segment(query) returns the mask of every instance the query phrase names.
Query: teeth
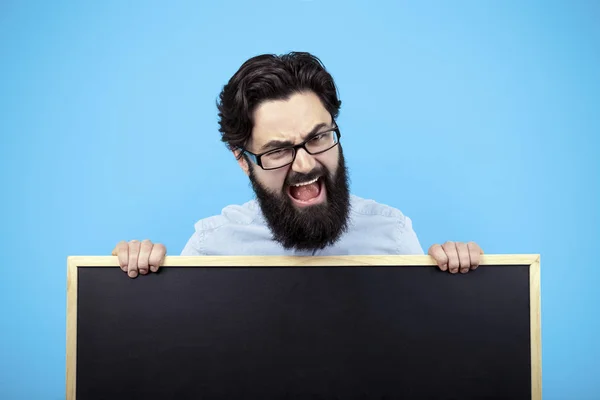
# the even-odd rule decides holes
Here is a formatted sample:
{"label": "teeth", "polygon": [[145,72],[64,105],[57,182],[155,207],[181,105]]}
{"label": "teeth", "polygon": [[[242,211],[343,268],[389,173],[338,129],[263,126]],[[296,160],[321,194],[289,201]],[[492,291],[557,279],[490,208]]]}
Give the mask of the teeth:
{"label": "teeth", "polygon": [[319,178],[314,178],[316,179],[303,183],[293,185],[297,187],[311,184],[317,181],[318,179]]}

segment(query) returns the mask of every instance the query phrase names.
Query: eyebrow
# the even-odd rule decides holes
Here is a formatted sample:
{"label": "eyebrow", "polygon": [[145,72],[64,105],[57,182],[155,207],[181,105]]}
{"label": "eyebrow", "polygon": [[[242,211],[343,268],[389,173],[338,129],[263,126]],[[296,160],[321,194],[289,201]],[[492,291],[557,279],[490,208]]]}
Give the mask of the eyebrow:
{"label": "eyebrow", "polygon": [[[278,140],[272,140],[263,145],[259,150],[259,152],[274,148],[290,146],[294,146],[294,143],[288,140],[284,141]],[[328,126],[330,124],[324,123],[319,123],[313,127],[313,128],[303,139],[309,138],[310,136],[314,135],[319,132],[319,130],[323,128]]]}

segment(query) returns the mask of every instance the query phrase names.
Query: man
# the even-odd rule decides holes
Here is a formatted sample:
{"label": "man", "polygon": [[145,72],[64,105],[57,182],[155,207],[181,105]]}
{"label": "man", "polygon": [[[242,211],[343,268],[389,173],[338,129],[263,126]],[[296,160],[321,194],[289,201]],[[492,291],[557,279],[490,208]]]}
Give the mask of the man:
{"label": "man", "polygon": [[[319,59],[310,54],[293,52],[282,56],[262,55],[250,59],[241,66],[221,92],[218,106],[222,139],[250,180],[257,198],[244,204],[225,207],[221,214],[200,220],[181,255],[321,255],[424,254],[410,220],[397,209],[350,194],[346,166],[341,142],[342,130],[336,122],[341,104],[334,81]],[[141,241],[119,242],[111,254],[117,255],[122,269],[132,278],[158,270],[166,254],[165,246],[147,240]],[[434,244],[428,251],[442,271],[465,273],[478,267],[482,251],[477,244],[447,242],[442,245]]]}

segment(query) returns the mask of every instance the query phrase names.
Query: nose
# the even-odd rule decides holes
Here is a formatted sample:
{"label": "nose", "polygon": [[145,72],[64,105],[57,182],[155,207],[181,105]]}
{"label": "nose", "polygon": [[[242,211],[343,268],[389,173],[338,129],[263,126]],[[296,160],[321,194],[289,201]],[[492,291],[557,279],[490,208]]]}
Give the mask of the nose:
{"label": "nose", "polygon": [[303,149],[298,149],[297,152],[296,157],[292,165],[292,169],[296,172],[301,173],[307,173],[313,170],[316,164],[316,161],[313,156],[308,153]]}

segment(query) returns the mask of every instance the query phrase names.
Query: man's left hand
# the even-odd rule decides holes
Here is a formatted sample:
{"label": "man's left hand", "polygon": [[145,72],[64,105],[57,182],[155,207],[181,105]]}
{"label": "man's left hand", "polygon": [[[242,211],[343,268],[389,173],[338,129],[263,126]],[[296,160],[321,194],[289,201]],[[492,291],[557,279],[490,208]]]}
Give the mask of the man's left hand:
{"label": "man's left hand", "polygon": [[434,258],[439,268],[443,271],[448,271],[453,274],[458,272],[465,273],[478,268],[480,261],[480,256],[484,252],[476,243],[472,242],[465,243],[448,241],[442,245],[436,244],[432,245],[429,249],[428,254]]}

